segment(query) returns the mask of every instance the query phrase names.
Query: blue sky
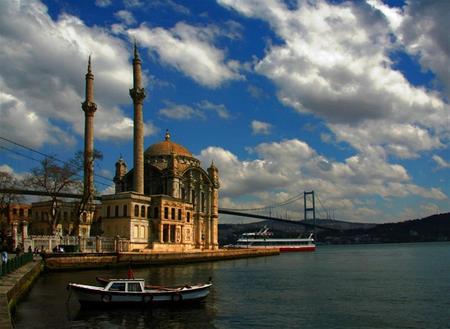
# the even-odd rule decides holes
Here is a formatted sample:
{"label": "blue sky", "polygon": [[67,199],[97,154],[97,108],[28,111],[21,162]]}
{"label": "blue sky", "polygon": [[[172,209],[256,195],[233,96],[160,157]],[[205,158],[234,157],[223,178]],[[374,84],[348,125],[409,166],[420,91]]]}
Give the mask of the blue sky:
{"label": "blue sky", "polygon": [[[132,163],[132,105],[128,92],[132,80],[131,59],[133,38],[137,40],[143,62],[147,95],[144,105],[145,147],[162,140],[166,129],[170,129],[172,140],[185,146],[207,167],[213,159],[221,174],[221,208],[255,208],[283,201],[306,190],[314,190],[338,219],[366,222],[396,221],[449,211],[450,182],[450,80],[449,1],[278,1],[272,0],[162,1],[126,0],[66,1],[60,0],[24,1],[12,0],[0,2],[0,136],[62,159],[68,159],[82,149],[84,82],[88,55],[92,55],[97,110],[95,118],[95,148],[103,152],[105,158],[96,166],[96,173],[105,177],[114,176],[114,164],[121,154],[130,167]],[[0,169],[21,177],[38,164],[9,150],[39,159],[39,155],[1,140]],[[301,199],[287,209],[292,216],[302,217],[303,206]],[[111,192],[111,182],[98,177],[97,189],[105,193]]]}

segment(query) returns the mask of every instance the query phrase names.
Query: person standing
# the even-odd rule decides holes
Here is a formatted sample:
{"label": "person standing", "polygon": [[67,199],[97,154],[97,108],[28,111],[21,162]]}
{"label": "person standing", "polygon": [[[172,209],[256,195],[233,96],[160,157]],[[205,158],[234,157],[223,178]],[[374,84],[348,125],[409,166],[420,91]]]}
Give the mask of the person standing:
{"label": "person standing", "polygon": [[1,255],[2,263],[3,266],[6,265],[6,264],[8,260],[8,254],[6,250],[3,250]]}

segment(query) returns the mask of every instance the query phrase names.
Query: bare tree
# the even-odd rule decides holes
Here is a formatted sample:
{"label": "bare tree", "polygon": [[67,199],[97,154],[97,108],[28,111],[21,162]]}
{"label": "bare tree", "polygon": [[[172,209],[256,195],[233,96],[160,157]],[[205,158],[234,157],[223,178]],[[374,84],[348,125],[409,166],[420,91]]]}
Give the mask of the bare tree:
{"label": "bare tree", "polygon": [[58,193],[67,192],[73,192],[79,187],[81,183],[77,176],[79,169],[78,167],[74,166],[72,162],[68,162],[58,166],[56,159],[48,157],[41,161],[41,165],[32,169],[28,177],[24,180],[24,184],[37,190],[45,191],[51,200],[51,209],[49,219],[49,223],[54,234],[59,223],[60,215],[60,204],[61,200],[58,199]]}

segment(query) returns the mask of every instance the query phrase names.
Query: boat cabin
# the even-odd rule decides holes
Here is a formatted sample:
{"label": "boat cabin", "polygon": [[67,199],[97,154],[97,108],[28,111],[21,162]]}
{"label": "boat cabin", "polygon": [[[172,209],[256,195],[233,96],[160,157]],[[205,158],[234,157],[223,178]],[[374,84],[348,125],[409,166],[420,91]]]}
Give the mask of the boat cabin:
{"label": "boat cabin", "polygon": [[145,280],[143,279],[123,279],[121,280],[110,280],[110,281],[106,286],[104,290],[106,291],[117,292],[143,292],[145,289]]}

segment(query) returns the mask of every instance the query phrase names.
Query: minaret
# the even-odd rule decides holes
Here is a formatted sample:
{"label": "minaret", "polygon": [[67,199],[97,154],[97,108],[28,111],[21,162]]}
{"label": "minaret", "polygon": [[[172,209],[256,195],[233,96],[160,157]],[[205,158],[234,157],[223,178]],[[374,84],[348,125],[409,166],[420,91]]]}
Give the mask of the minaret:
{"label": "minaret", "polygon": [[143,103],[145,96],[145,91],[142,85],[141,61],[138,52],[135,40],[134,47],[133,72],[133,87],[130,91],[130,95],[133,100],[134,110],[134,152],[133,156],[134,160],[134,166],[133,189],[136,193],[143,194],[144,192],[144,163],[143,159],[144,153],[143,145],[144,141],[143,120]]}
{"label": "minaret", "polygon": [[85,77],[86,81],[85,101],[82,104],[82,108],[85,113],[85,133],[84,140],[85,138],[84,153],[84,190],[83,188],[84,199],[87,204],[91,203],[93,199],[94,187],[93,180],[94,144],[94,129],[93,125],[94,121],[94,114],[97,108],[96,104],[94,102],[94,76],[91,70],[91,55],[89,58],[87,72]]}
{"label": "minaret", "polygon": [[218,249],[218,218],[219,220],[218,211],[218,206],[219,198],[218,191],[220,186],[219,179],[219,175],[218,168],[215,166],[213,160],[210,167],[207,170],[210,178],[213,184],[211,191],[211,218],[210,229],[212,249]]}

